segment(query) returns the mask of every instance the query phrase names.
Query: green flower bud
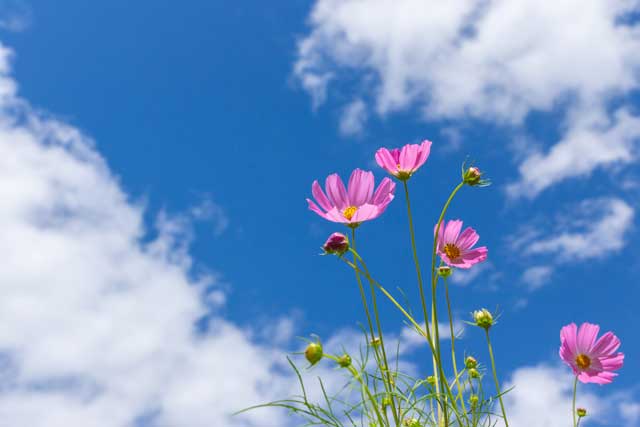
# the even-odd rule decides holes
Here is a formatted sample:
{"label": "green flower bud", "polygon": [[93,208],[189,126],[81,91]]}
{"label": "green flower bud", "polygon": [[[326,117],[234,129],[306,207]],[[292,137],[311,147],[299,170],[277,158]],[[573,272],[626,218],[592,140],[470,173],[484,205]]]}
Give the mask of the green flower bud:
{"label": "green flower bud", "polygon": [[403,421],[402,425],[405,427],[423,427],[417,419],[412,417],[413,418],[405,418]]}
{"label": "green flower bud", "polygon": [[469,402],[472,407],[476,407],[479,401],[479,397],[477,395],[473,394],[469,397]]}
{"label": "green flower bud", "polygon": [[473,318],[476,325],[484,329],[488,330],[494,323],[494,319],[492,314],[487,309],[483,308],[473,312]]}
{"label": "green flower bud", "polygon": [[431,375],[426,378],[427,383],[432,386],[435,386],[437,381],[435,376]]}
{"label": "green flower bud", "polygon": [[381,342],[382,342],[380,338],[379,337],[375,337],[370,341],[370,345],[374,347],[376,347],[380,346]]}
{"label": "green flower bud", "polygon": [[587,410],[584,408],[577,408],[576,412],[579,418],[580,417],[585,417],[587,414]]}
{"label": "green flower bud", "polygon": [[468,370],[468,375],[473,379],[477,379],[481,376],[478,370],[474,368]]}
{"label": "green flower bud", "polygon": [[476,368],[478,364],[477,360],[473,357],[471,356],[467,356],[465,359],[465,365],[467,369],[471,369]]}
{"label": "green flower bud", "polygon": [[382,399],[382,407],[383,409],[389,406],[391,406],[392,402],[391,398],[387,396]]}
{"label": "green flower bud", "polygon": [[453,272],[453,270],[451,267],[447,266],[440,266],[438,269],[438,275],[443,278],[447,278],[450,277]]}
{"label": "green flower bud", "polygon": [[339,366],[345,368],[350,366],[352,362],[351,357],[347,354],[345,354],[338,358],[338,362]]}
{"label": "green flower bud", "polygon": [[320,342],[311,342],[307,347],[304,352],[306,360],[312,365],[314,365],[322,359],[323,355],[323,350],[322,346]]}

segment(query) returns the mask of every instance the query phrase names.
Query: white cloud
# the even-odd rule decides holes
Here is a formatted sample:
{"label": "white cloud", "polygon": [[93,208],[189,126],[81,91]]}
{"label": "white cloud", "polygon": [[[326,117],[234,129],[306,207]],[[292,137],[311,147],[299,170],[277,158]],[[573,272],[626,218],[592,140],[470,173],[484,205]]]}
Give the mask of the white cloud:
{"label": "white cloud", "polygon": [[533,197],[550,186],[565,179],[588,175],[596,168],[637,160],[633,143],[640,135],[640,120],[623,105],[613,115],[606,110],[610,100],[640,87],[640,21],[624,18],[640,9],[637,0],[598,0],[586,2],[570,0],[549,3],[543,8],[534,0],[465,1],[409,0],[317,0],[309,17],[310,33],[299,42],[294,72],[317,106],[326,101],[332,80],[354,81],[354,70],[360,77],[352,87],[357,96],[370,95],[380,115],[416,107],[421,109],[426,120],[471,117],[520,126],[531,111],[558,111],[565,120],[564,135],[548,151],[531,153],[520,165],[520,182],[511,188],[511,194]]}
{"label": "white cloud", "polygon": [[[574,224],[566,224],[546,235],[535,237],[524,249],[527,254],[553,254],[558,261],[582,260],[602,257],[620,251],[626,243],[626,236],[633,225],[634,211],[629,204],[619,198],[603,198],[583,201],[575,210]],[[578,230],[568,229],[572,226]]]}
{"label": "white cloud", "polygon": [[453,284],[462,286],[466,286],[473,283],[483,274],[494,270],[493,265],[489,262],[484,262],[471,269],[456,269],[449,280]]}
{"label": "white cloud", "polygon": [[569,119],[571,123],[562,139],[546,153],[535,152],[527,156],[519,166],[520,180],[507,188],[510,197],[525,197],[532,198],[554,184],[569,178],[585,177],[597,168],[628,163],[637,160],[636,146],[640,138],[640,118],[633,116],[623,107],[611,116],[599,110],[576,113]]}
{"label": "white cloud", "polygon": [[357,136],[362,134],[367,117],[367,108],[365,103],[360,99],[356,99],[345,107],[341,115],[339,128],[340,132],[343,136]]}
{"label": "white cloud", "polygon": [[226,231],[229,226],[229,219],[227,214],[223,207],[213,201],[210,196],[204,196],[200,202],[191,208],[190,212],[193,219],[201,221],[207,221],[212,223],[214,235],[219,236]]}
{"label": "white cloud", "polygon": [[551,277],[553,270],[550,266],[535,266],[534,267],[530,267],[525,270],[522,275],[522,281],[528,286],[529,290],[535,290],[545,285]]}
{"label": "white cloud", "polygon": [[[402,329],[400,336],[401,347],[404,352],[409,352],[419,347],[423,347],[428,349],[428,343],[423,335],[419,334],[416,329],[408,325]],[[444,341],[450,340],[451,334],[451,327],[449,323],[445,322],[438,322],[438,333],[441,340]],[[454,319],[453,324],[454,335],[456,339],[460,339],[463,337],[465,330],[465,325],[460,319]],[[430,325],[432,335],[434,331],[432,325]],[[420,325],[424,330],[424,322]]]}
{"label": "white cloud", "polygon": [[[132,426],[135,420],[147,417],[158,426],[283,426],[288,420],[282,413],[268,410],[231,418],[228,414],[243,407],[291,394],[292,377],[281,373],[282,351],[251,341],[249,333],[219,316],[214,309],[225,300],[212,277],[194,277],[191,271],[188,222],[162,213],[157,220],[157,236],[151,239],[143,221],[144,208],[126,195],[91,141],[74,128],[39,114],[15,94],[16,85],[9,75],[8,50],[0,46],[0,197],[3,202],[0,212],[0,250],[4,255],[0,268],[0,324],[1,374],[0,413],[3,425],[45,427],[70,426],[104,427]],[[197,332],[196,323],[208,315],[208,331]]]}

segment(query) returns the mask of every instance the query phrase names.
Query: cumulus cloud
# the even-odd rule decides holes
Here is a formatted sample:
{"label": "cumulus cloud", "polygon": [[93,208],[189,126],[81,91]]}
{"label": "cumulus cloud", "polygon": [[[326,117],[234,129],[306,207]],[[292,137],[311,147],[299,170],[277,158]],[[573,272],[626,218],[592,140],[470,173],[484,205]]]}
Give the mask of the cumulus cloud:
{"label": "cumulus cloud", "polygon": [[527,254],[550,254],[555,256],[558,261],[582,260],[602,257],[621,250],[626,243],[627,234],[633,225],[634,209],[626,202],[617,198],[602,198],[583,201],[575,210],[576,214],[571,223],[562,225],[548,235],[534,237],[525,249]]}
{"label": "cumulus cloud", "polygon": [[4,201],[0,214],[0,249],[4,255],[0,268],[0,323],[0,348],[2,388],[0,395],[0,417],[6,425],[39,427],[74,426],[101,427],[130,426],[144,421],[159,426],[283,426],[287,420],[281,412],[269,411],[230,418],[230,413],[245,406],[290,394],[293,378],[281,373],[282,351],[250,340],[251,334],[221,317],[215,308],[225,299],[212,276],[194,276],[188,246],[191,234],[184,219],[161,214],[153,231],[143,223],[144,206],[127,196],[91,141],[74,128],[37,112],[16,95],[16,84],[9,74],[10,51],[0,45],[0,198]]}
{"label": "cumulus cloud", "polygon": [[352,90],[375,103],[375,111],[381,115],[418,106],[427,120],[471,117],[519,126],[531,111],[557,111],[566,119],[563,137],[546,152],[531,153],[520,165],[521,185],[512,187],[511,195],[518,195],[523,188],[530,198],[557,182],[573,177],[587,175],[596,168],[634,160],[632,142],[640,136],[639,119],[623,106],[612,114],[606,109],[610,101],[640,87],[640,21],[628,18],[640,8],[638,2],[631,0],[563,1],[546,4],[543,9],[535,0],[466,1],[404,0],[317,0],[309,17],[310,32],[299,41],[297,60],[292,71],[312,97],[315,106],[322,104],[330,93],[332,80],[352,82],[355,70],[361,78]]}

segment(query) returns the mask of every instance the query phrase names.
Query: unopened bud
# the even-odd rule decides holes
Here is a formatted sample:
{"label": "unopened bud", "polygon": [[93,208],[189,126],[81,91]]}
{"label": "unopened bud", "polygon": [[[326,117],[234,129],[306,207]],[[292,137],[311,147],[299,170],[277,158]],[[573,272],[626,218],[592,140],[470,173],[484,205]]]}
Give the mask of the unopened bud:
{"label": "unopened bud", "polygon": [[422,427],[422,424],[415,418],[405,418],[403,421],[403,426],[406,427]]}
{"label": "unopened bud", "polygon": [[471,369],[476,368],[478,364],[477,360],[473,357],[471,356],[467,356],[465,359],[465,365],[467,369]]}
{"label": "unopened bud", "polygon": [[323,355],[323,350],[322,346],[320,342],[311,342],[307,347],[304,352],[306,360],[312,365],[314,365],[322,359]]}
{"label": "unopened bud", "polygon": [[474,368],[472,368],[468,370],[468,374],[470,377],[471,378],[476,379],[480,378],[480,374],[478,370]]}
{"label": "unopened bud", "polygon": [[435,376],[431,375],[426,378],[427,383],[432,386],[435,386],[437,381]]}
{"label": "unopened bud", "polygon": [[339,366],[345,368],[350,366],[352,361],[350,356],[347,354],[345,354],[338,358],[338,362]]}
{"label": "unopened bud", "polygon": [[443,278],[447,278],[450,277],[453,272],[453,270],[451,267],[447,266],[440,266],[438,269],[438,275]]}
{"label": "unopened bud", "polygon": [[494,323],[493,315],[487,309],[483,308],[473,312],[473,318],[476,325],[484,329],[488,330]]}
{"label": "unopened bud", "polygon": [[370,345],[374,347],[376,347],[380,346],[381,342],[382,342],[380,338],[379,337],[375,337],[370,341]]}
{"label": "unopened bud", "polygon": [[333,254],[341,256],[349,250],[349,241],[346,235],[338,232],[331,234],[325,243],[322,248],[325,254]]}
{"label": "unopened bud", "polygon": [[387,396],[382,399],[382,407],[383,409],[389,406],[391,406],[392,402],[391,398]]}
{"label": "unopened bud", "polygon": [[472,407],[476,407],[479,401],[479,397],[477,395],[473,394],[469,397],[469,402]]}
{"label": "unopened bud", "polygon": [[587,414],[587,410],[584,408],[578,408],[576,411],[578,417],[585,417]]}

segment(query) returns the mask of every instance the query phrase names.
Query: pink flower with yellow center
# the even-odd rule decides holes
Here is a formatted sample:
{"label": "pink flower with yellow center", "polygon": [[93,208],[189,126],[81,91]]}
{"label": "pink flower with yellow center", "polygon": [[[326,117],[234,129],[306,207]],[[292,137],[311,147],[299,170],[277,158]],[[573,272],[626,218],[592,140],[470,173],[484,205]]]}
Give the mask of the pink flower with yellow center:
{"label": "pink flower with yellow center", "polygon": [[624,354],[616,351],[621,344],[619,339],[611,332],[607,332],[598,339],[597,338],[600,329],[599,325],[591,324],[585,322],[578,328],[574,322],[561,328],[560,337],[561,343],[559,354],[562,360],[571,367],[574,373],[582,383],[608,384],[612,382],[617,373],[612,372],[623,367]]}
{"label": "pink flower with yellow center", "polygon": [[[449,266],[458,268],[467,269],[476,264],[486,260],[488,252],[487,247],[472,248],[479,241],[479,236],[473,228],[468,227],[461,233],[463,222],[460,220],[450,220],[446,224],[442,224],[439,230],[437,238],[437,252],[441,259]],[[437,224],[433,232],[435,233],[437,229]]]}
{"label": "pink flower with yellow center", "polygon": [[378,165],[394,176],[403,181],[409,179],[426,161],[430,153],[431,142],[426,140],[419,144],[407,144],[400,149],[396,148],[390,150],[384,147],[379,149],[375,154],[375,158]]}
{"label": "pink flower with yellow center", "polygon": [[317,180],[312,183],[312,194],[315,201],[308,199],[309,209],[326,219],[330,221],[342,223],[354,227],[365,221],[375,219],[383,213],[394,197],[395,184],[390,178],[384,178],[374,192],[375,183],[372,172],[356,169],[351,173],[347,189],[338,174],[329,175],[325,182],[325,192],[321,187]]}

